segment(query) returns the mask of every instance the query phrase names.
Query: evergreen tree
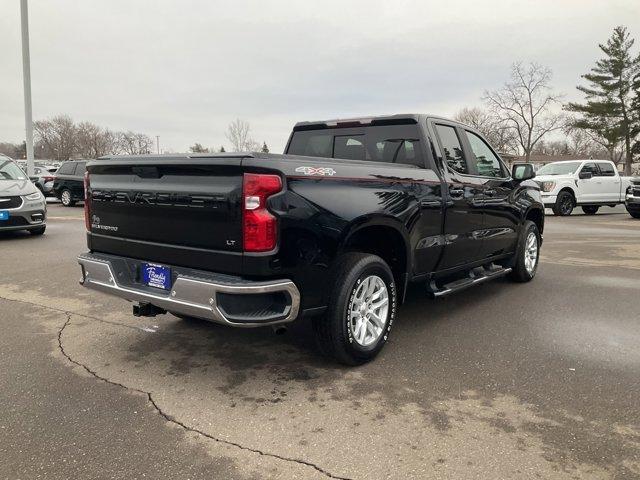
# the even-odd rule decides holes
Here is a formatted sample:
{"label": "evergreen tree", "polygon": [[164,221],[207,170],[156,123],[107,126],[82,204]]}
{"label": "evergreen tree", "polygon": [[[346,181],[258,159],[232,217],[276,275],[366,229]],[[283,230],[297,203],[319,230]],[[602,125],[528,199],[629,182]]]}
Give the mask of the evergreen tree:
{"label": "evergreen tree", "polygon": [[190,147],[189,147],[191,152],[196,153],[209,153],[209,149],[204,147],[199,143],[195,143],[195,144]]}
{"label": "evergreen tree", "polygon": [[266,142],[263,142],[262,150],[261,148],[262,153],[269,153],[269,150],[267,145]]}
{"label": "evergreen tree", "polygon": [[226,151],[224,147],[225,146],[221,146],[219,152],[221,153],[225,153]]}
{"label": "evergreen tree", "polygon": [[599,44],[600,50],[605,54],[605,58],[598,60],[590,72],[581,77],[589,82],[589,86],[578,86],[577,89],[585,94],[586,103],[569,103],[566,109],[582,115],[575,123],[576,127],[590,130],[609,141],[623,141],[625,154],[625,174],[630,175],[633,157],[631,147],[640,129],[638,115],[634,114],[633,101],[633,83],[640,70],[640,56],[634,58],[631,52],[634,41],[624,26],[617,26],[605,45]]}

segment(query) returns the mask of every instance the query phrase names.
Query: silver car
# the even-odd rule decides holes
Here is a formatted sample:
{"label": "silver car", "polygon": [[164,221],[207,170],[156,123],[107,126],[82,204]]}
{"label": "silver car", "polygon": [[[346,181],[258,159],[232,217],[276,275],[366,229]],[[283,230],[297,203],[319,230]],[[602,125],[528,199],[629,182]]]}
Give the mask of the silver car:
{"label": "silver car", "polygon": [[26,230],[35,235],[42,235],[46,228],[46,204],[45,197],[16,163],[7,157],[1,156],[0,161],[0,232],[12,230]]}

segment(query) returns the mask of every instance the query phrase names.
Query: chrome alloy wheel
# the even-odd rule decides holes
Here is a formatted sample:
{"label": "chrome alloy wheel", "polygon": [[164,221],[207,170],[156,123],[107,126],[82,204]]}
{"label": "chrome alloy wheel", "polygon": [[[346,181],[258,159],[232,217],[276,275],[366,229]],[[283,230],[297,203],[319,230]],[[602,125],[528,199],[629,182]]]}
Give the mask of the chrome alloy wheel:
{"label": "chrome alloy wheel", "polygon": [[371,345],[377,341],[383,333],[387,325],[389,309],[389,296],[387,287],[384,281],[379,277],[375,275],[371,275],[366,277],[357,287],[356,291],[351,300],[349,307],[349,325],[351,334],[354,340],[360,345],[365,347]]}
{"label": "chrome alloy wheel", "polygon": [[72,199],[71,193],[69,190],[65,190],[62,192],[61,199],[63,205],[67,206],[71,203]]}
{"label": "chrome alloy wheel", "polygon": [[534,232],[530,232],[527,237],[524,252],[524,261],[525,267],[529,275],[533,275],[537,264],[538,254],[538,240],[537,236]]}

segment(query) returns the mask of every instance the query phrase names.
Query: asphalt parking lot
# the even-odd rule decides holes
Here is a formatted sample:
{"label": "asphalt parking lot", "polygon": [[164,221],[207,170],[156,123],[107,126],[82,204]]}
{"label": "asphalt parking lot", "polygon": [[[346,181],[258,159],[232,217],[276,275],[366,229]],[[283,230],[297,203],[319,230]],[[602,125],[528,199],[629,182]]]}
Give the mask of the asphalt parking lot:
{"label": "asphalt parking lot", "polygon": [[82,209],[50,204],[47,234],[38,238],[20,234],[0,235],[0,477],[9,479],[52,478],[223,478],[227,479],[292,478],[407,479],[640,478],[640,224],[620,208],[604,210],[594,218],[578,214],[568,218],[548,216],[540,268],[532,284],[516,284],[501,279],[443,300],[429,300],[416,287],[401,310],[388,345],[375,362],[355,369],[329,363],[316,352],[308,325],[300,323],[279,337],[269,329],[239,330],[171,317],[133,318],[129,304],[78,287],[79,269],[74,258],[85,249]]}

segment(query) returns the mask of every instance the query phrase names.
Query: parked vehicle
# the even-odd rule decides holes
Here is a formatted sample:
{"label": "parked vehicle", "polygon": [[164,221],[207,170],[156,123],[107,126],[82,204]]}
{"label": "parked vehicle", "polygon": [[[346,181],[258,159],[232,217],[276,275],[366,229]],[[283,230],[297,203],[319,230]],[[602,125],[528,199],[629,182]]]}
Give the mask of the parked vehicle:
{"label": "parked vehicle", "polygon": [[46,206],[45,197],[29,179],[24,171],[12,160],[3,156],[0,160],[0,231],[27,230],[33,235],[42,235],[46,229]]}
{"label": "parked vehicle", "polygon": [[636,218],[640,218],[640,177],[636,177],[631,179],[631,184],[627,188],[625,198],[625,206],[628,212],[632,217]]}
{"label": "parked vehicle", "polygon": [[536,175],[536,180],[541,188],[543,201],[546,208],[551,208],[555,215],[563,216],[570,215],[576,206],[580,206],[585,214],[590,215],[596,214],[601,206],[614,206],[625,202],[625,193],[630,183],[630,177],[621,177],[613,162],[604,160],[578,160],[576,161],[564,161],[550,163],[540,168]]}
{"label": "parked vehicle", "polygon": [[36,186],[45,196],[54,196],[53,188],[55,177],[55,172],[57,171],[57,167],[51,166],[34,166],[34,175],[29,178]]}
{"label": "parked vehicle", "polygon": [[62,204],[67,207],[72,207],[78,202],[84,200],[84,176],[86,169],[87,160],[71,160],[63,163],[57,171],[55,177],[53,188],[54,193],[57,198],[61,200]]}
{"label": "parked vehicle", "polygon": [[133,315],[152,316],[168,312],[181,316],[193,316],[237,327],[286,324],[302,316],[310,316],[321,348],[347,365],[370,361],[384,346],[409,282],[422,282],[428,294],[439,298],[508,273],[514,281],[527,282],[536,274],[544,224],[544,208],[531,164],[514,165],[512,174],[478,131],[453,121],[422,115],[397,115],[377,118],[297,123],[284,154],[243,153],[130,156],[103,158],[88,164],[85,212],[89,253],[79,256],[83,286],[134,301]]}

